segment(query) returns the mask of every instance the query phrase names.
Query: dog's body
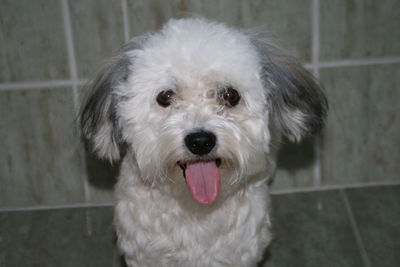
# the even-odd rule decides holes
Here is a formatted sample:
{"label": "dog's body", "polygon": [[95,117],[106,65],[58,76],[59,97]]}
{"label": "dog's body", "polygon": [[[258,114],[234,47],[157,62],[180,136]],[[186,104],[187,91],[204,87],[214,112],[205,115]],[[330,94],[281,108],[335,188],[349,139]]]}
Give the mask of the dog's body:
{"label": "dog's body", "polygon": [[282,137],[297,140],[317,132],[322,126],[326,110],[326,100],[309,74],[299,64],[277,52],[275,48],[255,37],[224,25],[197,19],[171,20],[158,32],[132,40],[92,84],[93,91],[82,111],[81,120],[83,134],[100,156],[112,160],[119,159],[122,144],[126,150],[116,191],[117,201],[115,219],[119,245],[125,256],[128,266],[255,266],[261,259],[263,251],[271,240],[268,200],[268,181],[274,171],[276,148]]}

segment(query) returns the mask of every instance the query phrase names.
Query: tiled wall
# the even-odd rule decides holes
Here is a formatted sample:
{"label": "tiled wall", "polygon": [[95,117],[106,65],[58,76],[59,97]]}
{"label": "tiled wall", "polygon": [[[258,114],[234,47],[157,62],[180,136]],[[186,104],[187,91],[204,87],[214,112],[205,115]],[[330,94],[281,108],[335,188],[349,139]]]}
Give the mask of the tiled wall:
{"label": "tiled wall", "polygon": [[315,190],[328,187],[388,183],[400,183],[400,1],[396,0],[253,0],[249,1],[229,0],[51,0],[0,0],[0,209],[4,210],[108,204],[111,200],[115,169],[84,153],[77,134],[75,120],[82,84],[98,69],[102,62],[131,37],[159,27],[169,18],[189,14],[196,14],[238,26],[264,32],[280,40],[283,46],[302,61],[321,80],[329,99],[331,107],[327,126],[321,138],[296,145],[290,144],[285,146],[279,156],[279,168],[273,187],[275,191]]}

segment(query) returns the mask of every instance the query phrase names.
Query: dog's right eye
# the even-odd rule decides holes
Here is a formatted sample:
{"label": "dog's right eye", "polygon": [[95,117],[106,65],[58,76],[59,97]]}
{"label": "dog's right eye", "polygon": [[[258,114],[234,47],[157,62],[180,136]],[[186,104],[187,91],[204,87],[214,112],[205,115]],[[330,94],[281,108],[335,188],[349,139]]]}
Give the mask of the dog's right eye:
{"label": "dog's right eye", "polygon": [[241,98],[240,93],[239,95],[238,91],[231,87],[227,87],[220,92],[219,95],[220,104],[232,107],[236,106],[239,102]]}
{"label": "dog's right eye", "polygon": [[161,92],[157,95],[157,96],[156,100],[159,105],[163,107],[167,107],[171,105],[173,98],[175,94],[176,93],[172,90],[165,90]]}

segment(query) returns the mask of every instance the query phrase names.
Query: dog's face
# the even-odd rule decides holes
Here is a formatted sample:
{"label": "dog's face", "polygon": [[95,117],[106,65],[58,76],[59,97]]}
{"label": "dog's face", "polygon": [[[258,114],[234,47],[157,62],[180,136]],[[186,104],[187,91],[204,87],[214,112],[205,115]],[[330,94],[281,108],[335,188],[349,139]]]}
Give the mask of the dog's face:
{"label": "dog's face", "polygon": [[92,84],[93,91],[82,111],[81,122],[84,135],[91,143],[98,154],[111,160],[119,158],[119,145],[125,143],[138,171],[135,175],[146,183],[176,197],[191,195],[195,202],[206,205],[214,203],[217,199],[223,200],[249,182],[268,178],[274,169],[274,148],[271,143],[283,136],[296,140],[317,132],[323,123],[326,105],[325,99],[310,75],[297,63],[279,54],[269,45],[239,31],[222,25],[201,20],[184,19],[171,21],[161,31],[132,40]]}

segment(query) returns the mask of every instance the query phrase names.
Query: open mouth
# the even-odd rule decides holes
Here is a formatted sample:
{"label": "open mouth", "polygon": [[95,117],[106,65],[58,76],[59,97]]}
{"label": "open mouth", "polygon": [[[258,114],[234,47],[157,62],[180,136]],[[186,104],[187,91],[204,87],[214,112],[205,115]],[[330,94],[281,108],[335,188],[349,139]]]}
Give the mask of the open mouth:
{"label": "open mouth", "polygon": [[215,202],[218,196],[220,189],[220,174],[219,167],[221,164],[222,160],[218,158],[216,159],[212,159],[193,161],[178,161],[177,165],[178,164],[182,170],[187,185],[193,199],[198,203],[204,205],[210,205]]}

